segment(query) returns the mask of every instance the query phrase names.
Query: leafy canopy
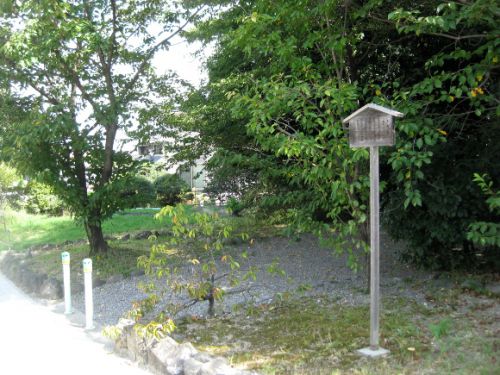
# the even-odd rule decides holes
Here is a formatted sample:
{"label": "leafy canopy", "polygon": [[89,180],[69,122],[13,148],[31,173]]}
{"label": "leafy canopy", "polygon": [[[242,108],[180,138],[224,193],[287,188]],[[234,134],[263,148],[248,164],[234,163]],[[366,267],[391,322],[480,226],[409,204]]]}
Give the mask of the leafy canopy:
{"label": "leafy canopy", "polygon": [[[373,102],[405,112],[405,118],[397,121],[397,145],[381,149],[383,215],[393,236],[408,240],[411,248],[407,258],[421,264],[450,267],[454,256],[463,265],[473,259],[476,249],[465,238],[466,228],[473,219],[485,215],[484,202],[471,180],[472,172],[489,172],[497,180],[493,155],[498,155],[498,66],[499,52],[498,6],[493,2],[481,0],[461,3],[369,1],[360,5],[349,1],[320,2],[310,1],[278,3],[266,0],[256,0],[228,8],[215,19],[200,23],[190,37],[215,41],[217,51],[207,62],[210,80],[205,87],[193,94],[185,104],[187,114],[183,127],[202,133],[201,147],[216,149],[212,164],[214,177],[234,180],[234,188],[244,187],[248,203],[265,208],[286,210],[296,227],[303,230],[313,229],[326,235],[339,250],[353,251],[367,247],[368,150],[349,148],[341,120],[365,103]],[[456,257],[456,248],[460,249],[461,257]]]}

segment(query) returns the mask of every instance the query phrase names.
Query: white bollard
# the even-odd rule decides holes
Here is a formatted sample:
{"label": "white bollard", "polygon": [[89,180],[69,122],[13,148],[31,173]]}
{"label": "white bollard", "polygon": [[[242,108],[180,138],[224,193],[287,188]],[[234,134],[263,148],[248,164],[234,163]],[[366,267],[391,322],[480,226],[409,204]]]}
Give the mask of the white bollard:
{"label": "white bollard", "polygon": [[70,256],[69,252],[61,252],[61,256],[63,268],[63,278],[64,292],[65,310],[65,314],[71,314],[72,312],[71,292],[70,271]]}
{"label": "white bollard", "polygon": [[85,297],[85,312],[86,320],[85,329],[89,330],[94,329],[93,316],[93,304],[92,281],[92,261],[89,257],[83,260],[83,264]]}

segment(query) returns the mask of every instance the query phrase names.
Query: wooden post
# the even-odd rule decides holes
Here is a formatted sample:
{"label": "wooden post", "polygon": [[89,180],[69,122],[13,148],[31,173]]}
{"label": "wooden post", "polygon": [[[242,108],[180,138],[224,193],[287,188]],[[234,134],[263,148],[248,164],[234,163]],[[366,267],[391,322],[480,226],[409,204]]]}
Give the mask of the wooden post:
{"label": "wooden post", "polygon": [[379,146],[370,146],[370,254],[371,259],[370,266],[370,346],[357,351],[363,356],[376,357],[387,355],[389,351],[379,346],[379,323],[380,301],[380,294],[379,287],[380,283],[379,270],[379,252],[380,248],[379,229]]}
{"label": "wooden post", "polygon": [[371,303],[370,306],[370,348],[375,351],[379,349],[379,303],[380,299],[379,292],[379,207],[379,153],[378,146],[371,146],[370,149],[370,237],[371,249],[370,296]]}
{"label": "wooden post", "polygon": [[380,306],[379,249],[380,243],[379,232],[379,146],[392,146],[395,142],[395,133],[393,117],[403,117],[403,113],[371,103],[359,109],[344,119],[342,123],[349,123],[349,143],[351,147],[370,147],[370,271],[370,346],[359,350],[358,353],[370,357],[376,357],[387,355],[389,351],[379,346],[379,316]]}

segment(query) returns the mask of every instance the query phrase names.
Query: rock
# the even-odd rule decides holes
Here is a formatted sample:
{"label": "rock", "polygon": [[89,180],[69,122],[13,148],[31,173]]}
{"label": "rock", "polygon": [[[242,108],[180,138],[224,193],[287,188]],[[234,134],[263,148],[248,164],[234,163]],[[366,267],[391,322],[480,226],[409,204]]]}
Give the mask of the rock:
{"label": "rock", "polygon": [[149,350],[147,354],[147,362],[149,367],[160,373],[172,375],[181,375],[183,371],[183,366],[182,361],[190,357],[186,352],[184,358],[181,358],[179,351],[179,345],[176,341],[169,337],[166,337]]}
{"label": "rock", "polygon": [[131,319],[124,318],[120,318],[116,326],[118,328],[122,330],[131,330],[135,324],[135,321]]}
{"label": "rock", "polygon": [[131,326],[127,326],[127,330],[123,330],[126,338],[126,346],[128,350],[128,354],[131,359],[136,361],[140,363],[146,363],[147,355],[147,348],[145,340],[137,334],[136,330]]}
{"label": "rock", "polygon": [[246,371],[232,368],[224,358],[220,357],[214,358],[207,353],[201,353],[196,350],[191,343],[186,343],[180,344],[170,337],[167,337],[159,341],[155,339],[145,339],[139,336],[134,328],[135,324],[133,320],[121,318],[115,326],[123,332],[115,344],[118,352],[123,354],[127,354],[132,359],[146,366],[154,373],[169,375],[246,375],[253,374]]}
{"label": "rock", "polygon": [[207,353],[201,352],[199,352],[193,356],[193,358],[202,363],[206,363],[212,360],[214,358]]}
{"label": "rock", "polygon": [[198,352],[197,351],[192,344],[188,342],[189,343],[184,343],[179,345],[178,347],[179,349],[179,353],[183,358],[187,358],[188,356],[192,356],[196,354]]}
{"label": "rock", "polygon": [[115,342],[115,347],[118,351],[120,353],[127,353],[127,336],[132,330],[135,324],[135,321],[130,319],[120,318],[117,324],[116,323],[116,328],[121,331],[121,334]]}
{"label": "rock", "polygon": [[43,284],[47,278],[47,275],[34,273],[30,270],[26,268],[24,268],[24,276],[25,286],[28,292],[37,294],[40,293]]}
{"label": "rock", "polygon": [[139,233],[138,233],[133,236],[133,239],[139,239],[137,240],[145,239],[149,238],[152,234],[152,232],[150,231],[144,231]]}
{"label": "rock", "polygon": [[119,240],[124,241],[129,240],[131,238],[130,234],[126,234],[122,236],[119,238]]}
{"label": "rock", "polygon": [[49,299],[53,300],[60,299],[63,297],[63,288],[60,282],[57,280],[53,278],[48,278],[43,281],[43,282],[40,288],[39,294],[41,298]]}
{"label": "rock", "polygon": [[183,364],[184,370],[184,375],[200,375],[201,373],[201,368],[203,364],[203,363],[199,361],[192,357],[187,359],[186,359]]}
{"label": "rock", "polygon": [[172,231],[168,230],[160,230],[158,231],[155,232],[159,235],[157,236],[172,236]]}
{"label": "rock", "polygon": [[226,360],[220,357],[216,357],[209,362],[203,364],[201,368],[200,375],[231,375],[235,374],[239,370],[236,370],[229,366]]}

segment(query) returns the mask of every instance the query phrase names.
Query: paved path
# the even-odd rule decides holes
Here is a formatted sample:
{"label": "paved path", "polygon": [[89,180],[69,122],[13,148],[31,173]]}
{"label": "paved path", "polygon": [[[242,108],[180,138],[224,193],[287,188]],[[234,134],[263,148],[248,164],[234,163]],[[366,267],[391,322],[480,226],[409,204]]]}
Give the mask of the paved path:
{"label": "paved path", "polygon": [[56,375],[63,374],[68,375],[79,374],[98,375],[102,374],[111,375],[118,374],[122,375],[137,374],[146,375],[150,373],[140,369],[134,364],[111,353],[104,341],[98,342],[94,340],[100,336],[96,331],[91,334],[85,332],[80,324],[74,321],[79,319],[75,314],[70,321],[64,314],[55,312],[62,309],[56,306],[44,306],[34,301],[13,285],[11,281],[0,273],[0,375],[20,375],[31,374]]}

